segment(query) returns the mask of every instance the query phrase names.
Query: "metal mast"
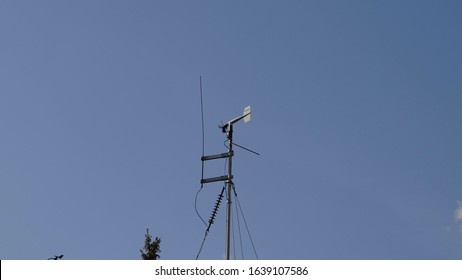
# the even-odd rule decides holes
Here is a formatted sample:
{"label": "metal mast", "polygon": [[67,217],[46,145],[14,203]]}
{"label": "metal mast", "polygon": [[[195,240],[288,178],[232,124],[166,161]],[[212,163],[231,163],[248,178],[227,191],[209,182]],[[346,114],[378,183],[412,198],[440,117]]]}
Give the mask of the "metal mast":
{"label": "metal mast", "polygon": [[246,122],[250,121],[251,108],[248,105],[244,110],[244,114],[241,116],[236,118],[221,126],[223,133],[226,133],[227,137],[229,141],[228,152],[224,153],[207,156],[202,156],[201,160],[204,162],[205,161],[223,158],[227,158],[228,162],[228,175],[202,179],[200,184],[210,183],[220,181],[225,181],[227,186],[227,198],[226,221],[226,259],[229,260],[230,258],[231,224],[231,208],[232,200],[231,202],[232,193],[231,193],[233,184],[232,165],[232,158],[234,154],[233,149],[233,124],[237,122],[242,119]]}
{"label": "metal mast", "polygon": [[233,126],[232,123],[229,127],[229,130],[227,134],[227,137],[229,141],[228,154],[229,154],[228,161],[228,170],[227,193],[227,197],[226,220],[226,259],[229,260],[230,258],[230,231],[231,209],[231,203],[232,205],[231,196],[231,191],[233,182],[232,181],[232,158],[233,152],[232,148],[233,142],[232,143],[233,130]]}

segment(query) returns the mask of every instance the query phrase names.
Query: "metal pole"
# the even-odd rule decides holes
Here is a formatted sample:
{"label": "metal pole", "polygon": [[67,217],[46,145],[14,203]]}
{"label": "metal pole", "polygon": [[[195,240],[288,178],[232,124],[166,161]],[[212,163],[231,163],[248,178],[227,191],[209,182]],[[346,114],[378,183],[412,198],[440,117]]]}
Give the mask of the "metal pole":
{"label": "metal pole", "polygon": [[230,231],[231,227],[230,223],[231,219],[231,190],[233,182],[232,181],[232,158],[233,154],[232,149],[233,141],[232,143],[233,127],[232,123],[229,127],[229,130],[227,134],[227,137],[229,141],[229,145],[228,150],[229,154],[228,161],[228,175],[227,188],[228,186],[227,193],[227,199],[226,222],[226,259],[230,261]]}

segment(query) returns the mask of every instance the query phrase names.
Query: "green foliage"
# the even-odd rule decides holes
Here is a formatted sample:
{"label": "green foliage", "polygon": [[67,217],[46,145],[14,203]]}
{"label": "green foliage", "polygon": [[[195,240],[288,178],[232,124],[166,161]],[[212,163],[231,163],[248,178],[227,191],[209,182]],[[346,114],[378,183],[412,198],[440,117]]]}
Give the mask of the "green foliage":
{"label": "green foliage", "polygon": [[142,261],[143,260],[156,260],[160,258],[159,253],[161,252],[160,247],[160,242],[161,242],[160,238],[156,236],[155,240],[153,241],[152,242],[152,237],[149,233],[149,229],[147,229],[145,236],[144,251],[140,249]]}

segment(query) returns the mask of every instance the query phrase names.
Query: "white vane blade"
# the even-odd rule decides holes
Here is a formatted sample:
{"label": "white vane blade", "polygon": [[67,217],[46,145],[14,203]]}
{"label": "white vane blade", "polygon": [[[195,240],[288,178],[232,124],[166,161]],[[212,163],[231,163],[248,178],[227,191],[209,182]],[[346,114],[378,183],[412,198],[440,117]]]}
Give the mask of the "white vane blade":
{"label": "white vane blade", "polygon": [[246,108],[245,106],[244,113],[244,122],[246,123],[250,121],[251,117],[251,108],[252,107],[248,106]]}

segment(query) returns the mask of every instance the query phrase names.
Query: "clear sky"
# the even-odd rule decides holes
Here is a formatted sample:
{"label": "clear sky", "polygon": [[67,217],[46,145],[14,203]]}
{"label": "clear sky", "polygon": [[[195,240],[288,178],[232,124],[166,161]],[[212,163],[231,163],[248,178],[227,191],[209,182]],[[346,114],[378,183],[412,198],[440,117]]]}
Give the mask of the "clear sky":
{"label": "clear sky", "polygon": [[[139,259],[146,228],[161,239],[161,259],[194,259],[204,235],[204,226],[194,210],[194,197],[200,186],[202,142],[199,85],[200,74],[203,80],[206,154],[225,153],[224,137],[217,125],[240,115],[247,104],[252,106],[252,122],[235,124],[234,141],[262,154],[258,156],[236,149],[233,165],[236,189],[260,259],[462,259],[462,35],[462,1],[76,1],[31,1],[1,0],[0,5],[0,259],[44,259],[63,253],[65,259]],[[200,259],[222,259],[225,252],[225,206],[223,202],[201,255]],[[222,185],[218,183],[204,186],[197,199],[197,210],[207,221]],[[224,160],[206,164],[206,176],[219,176],[224,172]],[[245,258],[254,258],[248,236],[240,220]]]}

